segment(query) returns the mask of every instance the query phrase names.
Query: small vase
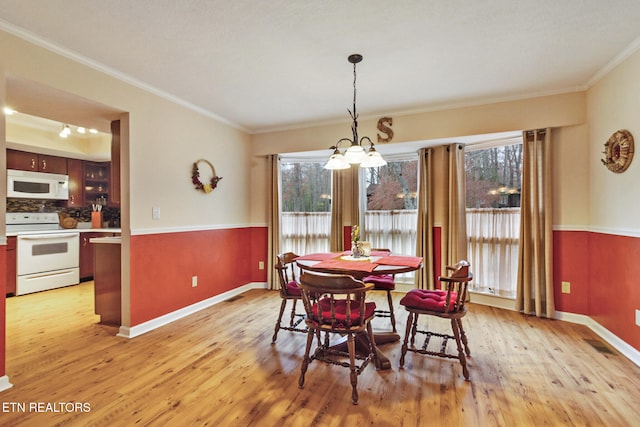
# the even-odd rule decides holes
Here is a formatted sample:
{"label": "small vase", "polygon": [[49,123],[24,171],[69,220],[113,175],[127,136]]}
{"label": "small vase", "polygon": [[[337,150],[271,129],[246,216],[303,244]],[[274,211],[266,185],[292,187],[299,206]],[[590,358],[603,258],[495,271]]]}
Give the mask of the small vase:
{"label": "small vase", "polygon": [[358,258],[362,256],[362,252],[358,242],[354,242],[356,241],[352,242],[352,257],[354,258]]}

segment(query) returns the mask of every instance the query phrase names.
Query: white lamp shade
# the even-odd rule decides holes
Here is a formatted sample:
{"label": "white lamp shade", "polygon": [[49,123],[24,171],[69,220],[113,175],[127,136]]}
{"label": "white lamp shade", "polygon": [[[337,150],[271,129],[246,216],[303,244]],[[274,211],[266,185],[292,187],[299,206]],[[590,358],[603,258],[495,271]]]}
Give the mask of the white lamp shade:
{"label": "white lamp shade", "polygon": [[339,153],[331,155],[328,161],[324,167],[326,169],[334,170],[345,169],[349,168],[350,164],[346,161],[344,156]]}
{"label": "white lamp shade", "polygon": [[348,163],[353,164],[357,164],[362,162],[366,159],[366,155],[362,146],[355,144],[350,146],[347,150],[345,154],[345,158]]}
{"label": "white lamp shade", "polygon": [[378,167],[385,166],[387,163],[381,155],[381,154],[376,151],[370,151],[366,156],[366,160],[361,163],[361,167]]}

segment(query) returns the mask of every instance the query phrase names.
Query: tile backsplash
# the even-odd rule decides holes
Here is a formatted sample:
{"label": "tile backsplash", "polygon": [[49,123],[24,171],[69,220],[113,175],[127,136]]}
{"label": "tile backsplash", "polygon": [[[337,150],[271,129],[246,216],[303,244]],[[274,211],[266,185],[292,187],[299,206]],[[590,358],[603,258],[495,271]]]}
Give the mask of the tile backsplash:
{"label": "tile backsplash", "polygon": [[[59,206],[62,202],[54,200],[41,200],[29,199],[7,198],[7,203],[6,212],[10,213],[15,212],[48,212],[65,213],[81,222],[91,222],[91,215],[92,209],[89,207],[70,208],[65,206]],[[109,222],[109,227],[120,227],[120,209],[106,206],[102,209],[104,222]]]}

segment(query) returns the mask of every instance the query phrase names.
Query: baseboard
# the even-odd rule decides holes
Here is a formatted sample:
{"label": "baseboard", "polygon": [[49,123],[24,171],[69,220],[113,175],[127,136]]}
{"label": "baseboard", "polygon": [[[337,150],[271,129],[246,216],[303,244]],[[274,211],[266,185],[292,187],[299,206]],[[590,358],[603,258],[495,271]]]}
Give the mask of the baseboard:
{"label": "baseboard", "polygon": [[590,316],[564,312],[556,312],[556,319],[584,325],[588,327],[609,344],[635,364],[640,367],[640,352],[594,320]]}
{"label": "baseboard", "polygon": [[12,385],[9,381],[9,377],[6,375],[1,377],[0,378],[0,392],[4,391],[13,387],[13,383]]}
{"label": "baseboard", "polygon": [[263,289],[267,288],[267,282],[253,282],[242,286],[191,305],[132,327],[120,326],[117,336],[127,338],[133,338],[148,332],[172,322],[224,301],[230,298],[252,289]]}

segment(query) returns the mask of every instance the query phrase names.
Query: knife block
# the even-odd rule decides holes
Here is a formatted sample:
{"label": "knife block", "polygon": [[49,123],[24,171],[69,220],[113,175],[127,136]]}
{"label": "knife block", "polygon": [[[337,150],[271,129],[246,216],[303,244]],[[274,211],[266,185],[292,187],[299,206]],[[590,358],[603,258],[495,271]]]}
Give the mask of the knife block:
{"label": "knife block", "polygon": [[91,214],[91,218],[92,228],[102,228],[102,222],[103,224],[102,217],[102,212],[100,211],[93,211]]}

